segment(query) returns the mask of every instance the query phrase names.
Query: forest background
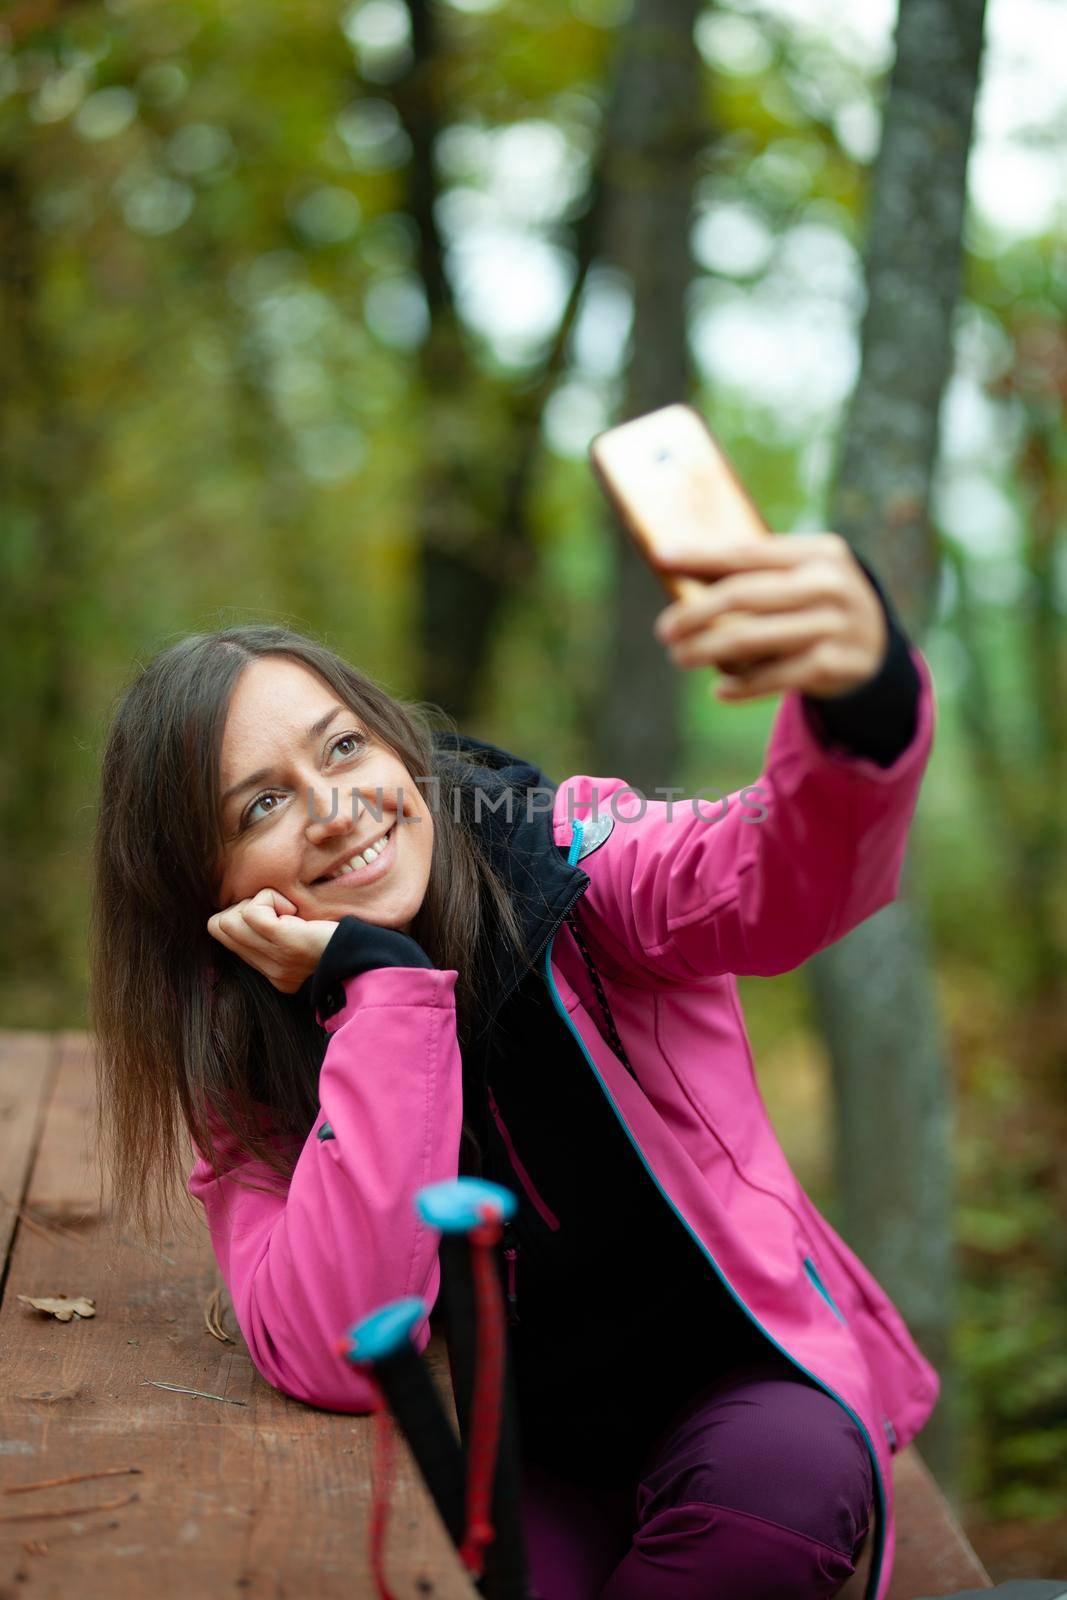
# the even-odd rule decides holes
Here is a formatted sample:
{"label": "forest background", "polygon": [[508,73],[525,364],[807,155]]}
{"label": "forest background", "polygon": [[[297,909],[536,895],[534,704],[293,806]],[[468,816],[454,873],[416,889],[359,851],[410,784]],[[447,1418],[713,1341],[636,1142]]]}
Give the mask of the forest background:
{"label": "forest background", "polygon": [[873,0],[842,11],[826,0],[360,0],[346,7],[317,0],[24,0],[0,10],[0,498],[4,705],[1,1026],[85,1026],[87,858],[103,725],[135,666],[184,633],[246,620],[284,620],[323,639],[396,694],[440,706],[466,730],[537,759],[549,773],[619,772],[641,786],[736,789],[757,776],[776,700],[726,707],[710,697],[711,674],[673,669],[649,630],[666,597],[626,546],[588,471],[588,440],[610,422],[683,398],[707,415],[775,531],[837,528],[872,561],[934,673],[940,718],[900,901],[797,974],[740,982],[762,1088],[786,1151],[812,1196],[891,1292],[945,1380],[945,1400],[920,1442],[995,1577],[1067,1575],[1067,1168],[1067,825],[1067,443],[1067,8],[1048,0]]}

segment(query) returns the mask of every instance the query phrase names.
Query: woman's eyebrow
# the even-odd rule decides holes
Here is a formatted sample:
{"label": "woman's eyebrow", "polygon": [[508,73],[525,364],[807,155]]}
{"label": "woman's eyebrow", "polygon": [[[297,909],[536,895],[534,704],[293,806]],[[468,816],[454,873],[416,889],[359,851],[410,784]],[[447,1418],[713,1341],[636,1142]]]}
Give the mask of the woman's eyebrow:
{"label": "woman's eyebrow", "polygon": [[[230,800],[240,793],[268,779],[272,773],[272,769],[268,767],[257,771],[229,789],[222,795],[221,804],[224,808]],[[323,733],[335,719],[345,708],[339,704],[335,706],[306,730],[305,743],[309,744]]]}

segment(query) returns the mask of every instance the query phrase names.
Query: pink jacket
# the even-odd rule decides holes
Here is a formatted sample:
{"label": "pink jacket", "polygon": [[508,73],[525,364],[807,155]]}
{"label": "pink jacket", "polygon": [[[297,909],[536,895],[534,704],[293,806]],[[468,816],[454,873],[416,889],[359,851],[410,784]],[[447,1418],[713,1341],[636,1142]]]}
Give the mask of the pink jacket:
{"label": "pink jacket", "polygon": [[[912,1440],[935,1407],[940,1382],[883,1290],[810,1201],[785,1160],[760,1096],[734,976],[790,971],[894,899],[936,720],[936,698],[925,657],[910,648],[923,685],[912,744],[888,767],[823,746],[810,728],[798,693],[781,697],[757,784],[730,797],[726,813],[712,801],[643,801],[621,779],[575,775],[558,785],[552,817],[554,842],[573,860],[593,805],[616,820],[607,837],[580,861],[591,883],[576,907],[635,1077],[628,1073],[599,1030],[597,999],[576,942],[564,923],[541,958],[550,993],[649,1172],[724,1282],[774,1343],[847,1409],[865,1433],[875,1470],[877,1512],[868,1600],[884,1600],[894,1553],[892,1453]],[[288,1189],[229,1148],[218,1185],[200,1153],[187,1187],[205,1206],[216,1257],[253,1362],[268,1383],[299,1400],[344,1413],[367,1411],[373,1399],[368,1383],[334,1351],[335,1341],[358,1319],[388,1300],[417,1293],[432,1307],[439,1291],[437,1235],[420,1221],[411,1200],[418,1187],[457,1175],[462,1105],[461,1064],[455,1029],[455,970],[381,967],[345,980],[345,1005],[323,1023],[329,1037],[319,1079],[321,1115],[298,1154]],[[275,1186],[272,1196],[246,1191],[230,1180],[235,1172]],[[430,1330],[424,1322],[415,1341],[424,1349]],[[316,1137],[327,1120],[335,1138]]]}

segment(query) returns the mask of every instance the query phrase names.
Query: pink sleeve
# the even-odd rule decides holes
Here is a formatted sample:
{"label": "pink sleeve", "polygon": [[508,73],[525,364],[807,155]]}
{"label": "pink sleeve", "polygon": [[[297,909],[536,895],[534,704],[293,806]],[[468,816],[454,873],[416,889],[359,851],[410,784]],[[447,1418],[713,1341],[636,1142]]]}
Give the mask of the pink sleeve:
{"label": "pink sleeve", "polygon": [[[217,1183],[200,1151],[186,1188],[204,1204],[215,1255],[254,1365],[268,1383],[295,1398],[333,1411],[369,1411],[374,1396],[365,1379],[333,1347],[353,1323],[390,1299],[419,1294],[431,1310],[439,1289],[438,1238],[416,1215],[412,1195],[424,1184],[457,1176],[462,1106],[461,1065],[455,1025],[455,970],[382,967],[345,980],[346,1005],[323,1023],[330,1036],[318,1079],[321,1114],[300,1152],[288,1187],[261,1162],[231,1166]],[[238,1170],[242,1178],[274,1186],[274,1194],[255,1193],[231,1181]],[[420,1351],[429,1340],[428,1320],[415,1333]],[[334,1139],[317,1138],[322,1122],[330,1123]]]}
{"label": "pink sleeve", "polygon": [[554,816],[558,843],[571,839],[570,817],[590,818],[594,787],[599,814],[615,813],[615,826],[605,843],[582,862],[592,881],[580,905],[590,934],[622,966],[653,971],[666,980],[683,982],[725,974],[772,975],[792,970],[893,900],[898,891],[909,829],[932,744],[937,712],[930,670],[918,648],[909,648],[922,682],[912,743],[888,767],[823,746],[809,723],[799,693],[783,695],[773,724],[760,778],[720,800],[709,786],[708,796],[656,800],[636,794],[618,778],[573,777],[557,792]]}

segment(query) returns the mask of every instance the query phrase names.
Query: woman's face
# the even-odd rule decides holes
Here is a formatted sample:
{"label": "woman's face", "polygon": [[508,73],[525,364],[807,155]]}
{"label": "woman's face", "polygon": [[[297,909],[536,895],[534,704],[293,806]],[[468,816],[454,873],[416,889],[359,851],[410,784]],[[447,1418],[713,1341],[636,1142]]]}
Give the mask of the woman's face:
{"label": "woman's face", "polygon": [[[360,717],[341,703],[333,689],[300,663],[278,656],[257,659],[245,669],[235,685],[224,729],[221,756],[224,849],[215,901],[220,910],[272,887],[293,902],[302,918],[338,920],[349,913],[376,925],[406,930],[423,901],[429,877],[434,833],[431,810],[404,764],[391,750],[375,742]],[[359,851],[389,834],[382,856],[339,877],[333,875]]]}

